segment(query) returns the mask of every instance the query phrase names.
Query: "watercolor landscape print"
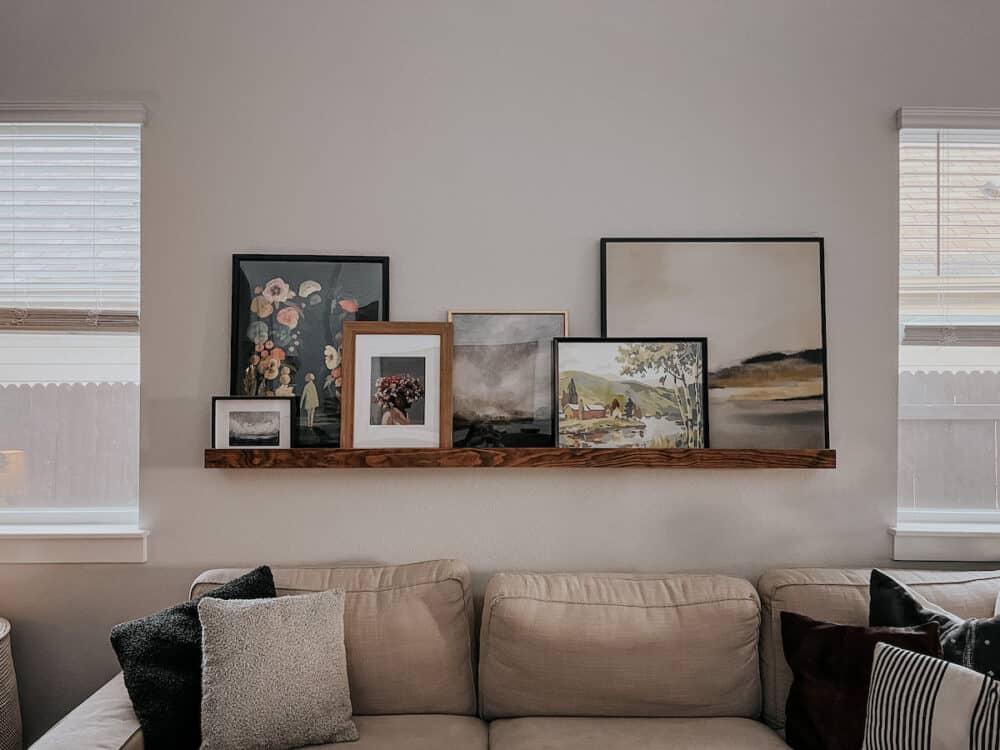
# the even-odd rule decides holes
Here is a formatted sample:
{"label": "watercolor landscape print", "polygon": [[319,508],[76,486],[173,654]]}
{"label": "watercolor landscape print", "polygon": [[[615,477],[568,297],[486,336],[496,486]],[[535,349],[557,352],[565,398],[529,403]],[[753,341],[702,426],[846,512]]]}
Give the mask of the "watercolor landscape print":
{"label": "watercolor landscape print", "polygon": [[454,327],[453,382],[454,399],[453,444],[457,447],[532,447],[553,445],[552,376],[552,340],[568,333],[566,312],[450,312],[450,319]]}
{"label": "watercolor landscape print", "polygon": [[557,381],[556,393],[558,446],[576,448],[703,448],[709,446],[706,383],[705,339],[668,340],[644,339],[600,340],[596,339],[557,339],[555,350]]}
{"label": "watercolor landscape print", "polygon": [[388,259],[344,256],[253,255],[234,255],[231,370],[231,394],[249,397],[293,397],[299,405],[296,444],[305,447],[335,447],[339,445],[342,380],[342,327],[345,322],[357,320],[380,321],[388,318]]}
{"label": "watercolor landscape print", "polygon": [[817,238],[778,240],[603,240],[602,252],[605,292],[602,302],[606,335],[654,335],[679,329],[694,330],[707,335],[711,370],[708,375],[711,442],[713,448],[754,448],[799,449],[828,447],[826,368],[823,298],[822,241]]}

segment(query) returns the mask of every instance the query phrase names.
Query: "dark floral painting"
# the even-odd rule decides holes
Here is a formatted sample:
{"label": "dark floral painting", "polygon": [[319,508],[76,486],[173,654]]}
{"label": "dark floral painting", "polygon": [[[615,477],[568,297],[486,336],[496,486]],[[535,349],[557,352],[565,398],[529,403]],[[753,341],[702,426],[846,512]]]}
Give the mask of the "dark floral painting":
{"label": "dark floral painting", "polygon": [[295,429],[296,445],[304,447],[335,447],[339,445],[342,378],[342,325],[348,321],[388,321],[389,290],[388,257],[271,255],[243,254],[234,256],[231,371],[231,394],[254,397],[292,397],[298,399],[298,422]]}

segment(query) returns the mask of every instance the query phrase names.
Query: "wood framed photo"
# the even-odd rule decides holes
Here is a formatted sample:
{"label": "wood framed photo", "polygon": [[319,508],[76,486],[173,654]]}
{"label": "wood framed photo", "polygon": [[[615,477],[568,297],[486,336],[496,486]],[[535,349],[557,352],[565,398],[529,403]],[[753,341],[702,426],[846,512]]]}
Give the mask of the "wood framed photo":
{"label": "wood framed photo", "polygon": [[706,338],[556,338],[554,345],[554,372],[558,446],[574,448],[709,448],[708,370],[707,343]]}
{"label": "wood framed photo", "polygon": [[713,448],[816,449],[829,448],[829,419],[823,239],[816,237],[782,237],[774,238],[640,238],[601,240],[602,336],[668,336],[679,327],[695,327],[707,336],[712,369],[708,376],[711,422],[711,441]]}
{"label": "wood framed photo", "polygon": [[389,261],[388,257],[324,255],[237,254],[233,256],[230,394],[248,397],[293,397],[299,401],[301,418],[295,426],[298,447],[337,447],[340,437],[342,382],[342,326],[347,322],[389,320]]}
{"label": "wood framed photo", "polygon": [[293,397],[277,397],[251,398],[224,396],[213,397],[212,448],[273,449],[285,449],[295,446],[294,426],[297,400]]}
{"label": "wood framed photo", "polygon": [[555,426],[552,399],[552,340],[569,335],[568,312],[544,310],[516,311],[481,310],[448,311],[448,319],[454,326],[453,389],[453,444],[458,447],[545,447],[554,445]]}
{"label": "wood framed photo", "polygon": [[343,448],[450,448],[452,443],[452,323],[391,322],[349,322],[344,325],[344,392],[340,443]]}

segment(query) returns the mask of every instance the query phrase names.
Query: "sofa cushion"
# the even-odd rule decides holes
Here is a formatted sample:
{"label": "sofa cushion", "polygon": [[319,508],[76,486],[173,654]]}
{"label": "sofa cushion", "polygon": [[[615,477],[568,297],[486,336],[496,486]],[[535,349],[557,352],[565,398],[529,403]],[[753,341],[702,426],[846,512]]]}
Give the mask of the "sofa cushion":
{"label": "sofa cushion", "polygon": [[[463,561],[441,560],[394,566],[368,566],[272,569],[278,596],[338,589],[345,591],[345,642],[352,703],[356,714],[475,714],[473,615],[470,573]],[[241,574],[241,570],[225,569],[204,572],[192,585],[192,596],[199,595]]]}
{"label": "sofa cushion", "polygon": [[[850,625],[867,625],[869,613],[869,580],[871,569],[789,569],[768,571],[758,582],[763,612],[761,639],[761,665],[764,705],[764,719],[774,728],[784,728],[785,705],[792,676],[783,655],[780,619],[782,611],[796,612],[815,619]],[[890,572],[930,601],[962,617],[992,617],[1000,588],[1000,571],[927,571],[899,570]]]}
{"label": "sofa cushion", "polygon": [[771,730],[757,721],[742,718],[539,718],[498,719],[489,725],[489,750],[576,750],[596,748],[603,750],[693,750],[788,750],[788,746]]}
{"label": "sofa cushion", "polygon": [[31,746],[32,750],[65,750],[69,748],[86,748],[90,750],[144,750],[144,745],[142,732],[124,683],[123,675],[119,673],[61,720]]}
{"label": "sofa cushion", "polygon": [[712,575],[540,574],[500,574],[491,579],[485,594],[481,639],[480,710],[484,718],[535,716],[690,716],[754,716],[759,712],[760,695],[758,662],[759,600],[748,581]]}
{"label": "sofa cushion", "polygon": [[422,715],[372,716],[354,716],[360,735],[359,741],[348,744],[329,744],[310,747],[306,750],[484,750],[488,748],[488,725],[477,717],[427,714]]}

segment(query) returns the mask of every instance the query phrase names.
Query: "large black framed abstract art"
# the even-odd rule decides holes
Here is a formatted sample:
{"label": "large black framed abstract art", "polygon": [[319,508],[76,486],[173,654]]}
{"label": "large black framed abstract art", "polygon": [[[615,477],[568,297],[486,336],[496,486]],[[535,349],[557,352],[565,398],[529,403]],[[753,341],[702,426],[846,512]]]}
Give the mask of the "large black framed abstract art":
{"label": "large black framed abstract art", "polygon": [[778,238],[642,238],[602,239],[601,244],[602,336],[680,336],[694,330],[708,338],[710,438],[712,448],[817,449],[829,447],[823,239],[815,237],[782,237]]}

